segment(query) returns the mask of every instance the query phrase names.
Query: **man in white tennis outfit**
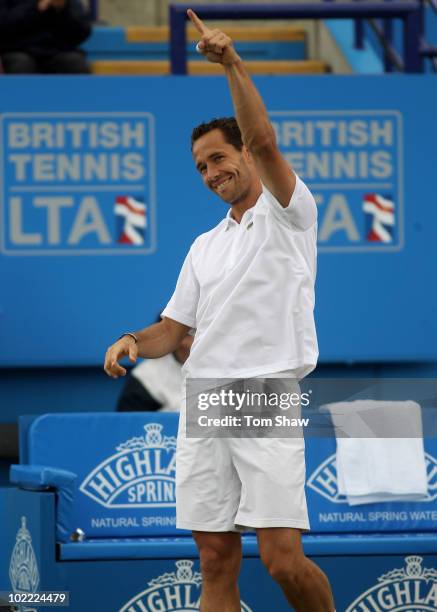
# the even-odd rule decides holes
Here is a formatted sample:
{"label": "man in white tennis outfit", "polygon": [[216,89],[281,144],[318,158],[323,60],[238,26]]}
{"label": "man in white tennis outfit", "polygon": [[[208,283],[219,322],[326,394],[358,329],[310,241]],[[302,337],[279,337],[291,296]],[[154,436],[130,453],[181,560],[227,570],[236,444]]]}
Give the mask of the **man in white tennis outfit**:
{"label": "man in white tennis outfit", "polygon": [[[106,353],[105,370],[112,378],[127,373],[118,361],[127,355],[133,363],[137,357],[156,358],[173,351],[190,329],[196,329],[194,344],[184,368],[187,379],[242,379],[261,377],[300,379],[315,367],[318,353],[313,315],[316,266],[316,238],[317,214],[315,202],[307,187],[294,173],[277,148],[275,135],[263,103],[229,37],[219,30],[210,30],[191,9],[187,14],[201,35],[198,49],[209,61],[222,64],[230,87],[236,118],[217,119],[194,128],[192,136],[192,152],[195,163],[205,185],[231,206],[227,216],[213,229],[195,240],[184,262],[174,294],[162,314],[162,321],[134,334],[124,334]],[[309,528],[304,489],[305,477],[304,443],[302,438],[194,438],[186,435],[184,406],[179,427],[176,476],[177,527],[192,530],[199,552],[203,580],[201,602],[201,612],[240,612],[238,578],[242,555],[240,528],[256,529],[261,560],[297,612],[333,612],[334,604],[328,580],[322,571],[302,553],[301,530]]]}

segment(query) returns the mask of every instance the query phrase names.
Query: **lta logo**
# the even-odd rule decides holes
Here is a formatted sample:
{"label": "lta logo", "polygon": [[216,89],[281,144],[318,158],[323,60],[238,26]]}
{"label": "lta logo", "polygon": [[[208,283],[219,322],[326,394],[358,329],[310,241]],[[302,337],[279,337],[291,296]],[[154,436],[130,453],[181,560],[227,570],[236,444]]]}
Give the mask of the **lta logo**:
{"label": "lta logo", "polygon": [[115,202],[114,211],[118,222],[117,235],[118,237],[117,242],[120,244],[139,245],[143,245],[145,240],[145,231],[147,227],[147,215],[146,217],[147,207],[142,200],[127,196],[118,196]]}
{"label": "lta logo", "polygon": [[349,252],[364,253],[401,251],[404,247],[404,223],[403,120],[402,115],[398,110],[377,109],[325,110],[275,111],[270,113],[278,144],[285,158],[311,190],[318,206],[318,250],[323,253]]}
{"label": "lta logo", "polygon": [[390,195],[382,195],[374,193],[364,195],[363,210],[366,216],[367,225],[366,238],[367,242],[392,243],[396,218],[395,213],[395,207]]}
{"label": "lta logo", "polygon": [[24,256],[129,255],[144,255],[154,252],[156,247],[155,204],[155,154],[154,117],[149,113],[22,113],[1,113],[0,120],[0,174],[3,178],[0,193],[0,252],[10,255]]}
{"label": "lta logo", "polygon": [[104,460],[86,477],[80,486],[80,491],[101,505],[107,508],[173,508],[175,504],[175,460],[176,436],[164,436],[162,432],[163,426],[158,423],[150,423],[144,426],[145,435],[132,438],[116,447],[117,453]]}
{"label": "lta logo", "polygon": [[[200,610],[201,573],[193,569],[194,562],[190,560],[179,560],[175,562],[176,571],[167,572],[156,578],[149,581],[145,590],[138,594],[122,607],[118,612],[153,612],[158,611],[165,612],[169,611],[180,612],[196,612]],[[253,612],[250,608],[241,601],[241,612]]]}
{"label": "lta logo", "polygon": [[437,569],[422,567],[423,557],[413,555],[405,557],[405,567],[393,570],[379,577],[377,584],[362,594],[347,608],[345,612],[378,612],[382,610],[392,612],[435,612],[437,608]]}

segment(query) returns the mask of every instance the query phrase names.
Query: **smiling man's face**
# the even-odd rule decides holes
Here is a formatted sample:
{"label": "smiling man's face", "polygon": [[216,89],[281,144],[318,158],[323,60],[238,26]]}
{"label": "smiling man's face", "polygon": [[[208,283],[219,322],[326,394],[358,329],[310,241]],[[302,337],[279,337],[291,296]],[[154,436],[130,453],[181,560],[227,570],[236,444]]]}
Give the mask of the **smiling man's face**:
{"label": "smiling man's face", "polygon": [[254,180],[257,180],[253,164],[247,151],[244,147],[241,151],[226,141],[221,129],[214,129],[195,140],[193,145],[192,152],[196,167],[200,173],[206,186],[215,193],[224,201],[231,205],[237,204],[247,197]]}

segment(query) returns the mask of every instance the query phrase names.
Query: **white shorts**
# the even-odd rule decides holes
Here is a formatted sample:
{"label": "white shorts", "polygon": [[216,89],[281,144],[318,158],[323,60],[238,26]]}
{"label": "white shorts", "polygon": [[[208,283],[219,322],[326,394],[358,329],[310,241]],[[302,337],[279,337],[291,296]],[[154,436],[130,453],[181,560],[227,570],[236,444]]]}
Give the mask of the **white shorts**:
{"label": "white shorts", "polygon": [[308,530],[309,524],[305,494],[305,445],[303,437],[293,438],[187,438],[185,434],[185,412],[181,411],[176,459],[176,492],[177,528],[213,532],[238,531],[247,528],[288,527]]}

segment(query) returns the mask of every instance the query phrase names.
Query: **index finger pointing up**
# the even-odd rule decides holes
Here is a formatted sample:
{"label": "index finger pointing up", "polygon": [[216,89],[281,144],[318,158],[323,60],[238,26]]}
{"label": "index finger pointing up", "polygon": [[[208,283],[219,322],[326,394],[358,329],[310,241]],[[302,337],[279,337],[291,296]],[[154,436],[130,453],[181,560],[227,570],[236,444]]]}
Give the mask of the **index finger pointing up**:
{"label": "index finger pointing up", "polygon": [[206,33],[208,29],[201,20],[192,9],[188,9],[187,14],[189,18],[195,27],[201,35],[205,34]]}

